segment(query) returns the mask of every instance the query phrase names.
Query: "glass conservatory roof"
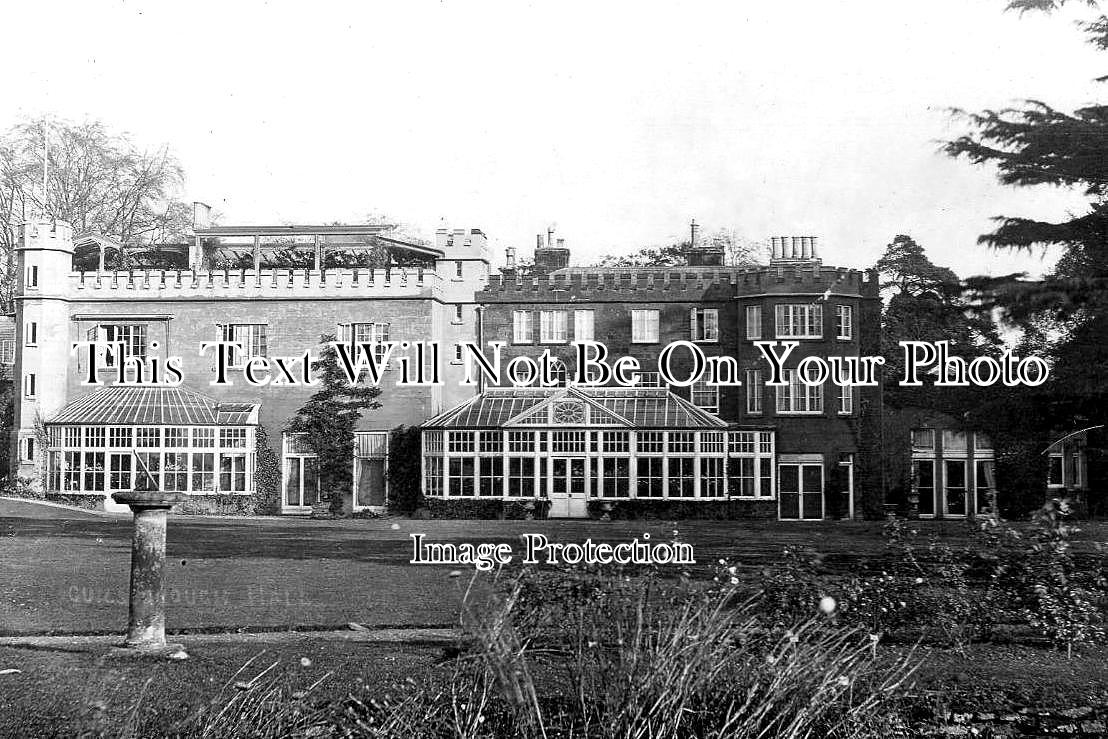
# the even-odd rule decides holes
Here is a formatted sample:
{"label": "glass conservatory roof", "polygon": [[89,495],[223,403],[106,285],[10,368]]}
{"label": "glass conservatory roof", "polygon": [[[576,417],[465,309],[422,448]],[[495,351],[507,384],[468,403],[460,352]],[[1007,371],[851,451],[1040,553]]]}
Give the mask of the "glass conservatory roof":
{"label": "glass conservatory roof", "polygon": [[46,421],[51,424],[144,425],[257,425],[258,403],[222,403],[184,387],[144,386],[111,386],[84,395],[70,402]]}
{"label": "glass conservatory roof", "polygon": [[[424,428],[489,428],[548,425],[565,426],[612,426],[628,428],[727,428],[725,422],[663,388],[614,388],[572,387],[568,388],[493,388],[424,423]],[[581,407],[579,415],[569,406],[575,403]]]}

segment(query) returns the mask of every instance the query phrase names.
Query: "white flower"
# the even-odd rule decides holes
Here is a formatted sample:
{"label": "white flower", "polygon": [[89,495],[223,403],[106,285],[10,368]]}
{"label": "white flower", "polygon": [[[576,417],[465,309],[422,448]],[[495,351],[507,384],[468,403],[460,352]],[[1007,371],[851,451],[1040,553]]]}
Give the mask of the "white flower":
{"label": "white flower", "polygon": [[400,525],[396,523],[393,523],[390,528],[393,530],[398,530],[400,529]]}
{"label": "white flower", "polygon": [[306,657],[302,657],[300,660],[300,665],[306,668],[311,667],[312,663],[310,659]]}
{"label": "white flower", "polygon": [[838,679],[838,684],[842,686],[848,686],[850,681],[848,677],[844,676],[840,676]]}
{"label": "white flower", "polygon": [[722,559],[719,559],[718,562],[720,565],[724,565],[726,564],[726,560]]}
{"label": "white flower", "polygon": [[923,583],[924,581],[922,577],[917,577],[914,582],[918,585]]}
{"label": "white flower", "polygon": [[728,571],[731,575],[735,575],[737,572],[737,567],[735,566],[729,566]]}
{"label": "white flower", "polygon": [[740,580],[736,577],[731,577],[729,582],[733,585],[738,585]]}
{"label": "white flower", "polygon": [[830,596],[823,596],[819,602],[819,608],[822,613],[829,615],[834,612],[837,606],[836,600]]}

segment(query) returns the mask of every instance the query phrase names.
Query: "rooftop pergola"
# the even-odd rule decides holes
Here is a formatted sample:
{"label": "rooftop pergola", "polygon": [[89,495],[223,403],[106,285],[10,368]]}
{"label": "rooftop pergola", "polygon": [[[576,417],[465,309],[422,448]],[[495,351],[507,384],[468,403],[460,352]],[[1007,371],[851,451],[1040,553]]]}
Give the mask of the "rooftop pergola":
{"label": "rooftop pergola", "polygon": [[396,227],[391,224],[362,224],[358,225],[285,225],[215,226],[194,229],[194,242],[190,262],[195,265],[200,263],[207,248],[228,251],[241,258],[247,254],[251,255],[255,271],[261,267],[263,255],[286,252],[308,252],[312,254],[312,268],[318,271],[323,267],[327,252],[370,252],[381,250],[387,254],[390,263],[402,265],[429,263],[444,256],[442,250],[426,245],[385,235]]}
{"label": "rooftop pergola", "polygon": [[98,271],[106,271],[106,256],[113,252],[129,257],[170,258],[194,269],[199,269],[207,257],[216,254],[233,257],[245,266],[249,262],[255,271],[261,268],[268,257],[285,253],[311,254],[310,266],[305,258],[304,267],[318,271],[325,266],[327,253],[371,254],[377,252],[384,254],[388,265],[405,266],[428,266],[445,255],[443,251],[428,245],[387,235],[396,227],[390,224],[361,224],[357,225],[272,225],[216,226],[195,229],[191,243],[145,244],[125,244],[113,238],[94,233],[80,234],[75,240],[75,248],[96,251]]}

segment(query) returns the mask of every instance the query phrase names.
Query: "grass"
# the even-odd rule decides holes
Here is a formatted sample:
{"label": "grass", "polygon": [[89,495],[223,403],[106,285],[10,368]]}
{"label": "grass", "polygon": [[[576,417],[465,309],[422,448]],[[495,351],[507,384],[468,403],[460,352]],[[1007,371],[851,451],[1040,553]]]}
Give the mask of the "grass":
{"label": "grass", "polygon": [[[674,524],[669,522],[515,521],[463,521],[369,520],[322,522],[291,518],[231,519],[173,516],[169,523],[167,620],[170,631],[277,630],[340,627],[351,621],[377,626],[442,625],[457,621],[460,591],[442,586],[450,566],[411,566],[409,534],[422,532],[435,541],[516,543],[523,532],[541,532],[555,541],[624,541],[649,531],[655,539],[672,537]],[[131,523],[126,517],[106,518],[19,502],[0,501],[0,583],[0,635],[39,633],[122,633],[126,624]],[[679,524],[682,538],[692,543],[700,566],[691,568],[695,577],[707,573],[707,565],[724,556],[753,572],[777,560],[783,547],[810,547],[821,552],[826,569],[847,571],[878,564],[885,555],[880,523],[789,523],[746,521],[684,521]],[[960,524],[920,523],[949,539],[961,536]]]}
{"label": "grass", "polygon": [[[557,541],[625,540],[649,530],[656,539],[673,536],[673,523],[556,521],[526,522],[372,520],[320,522],[298,519],[212,519],[174,516],[169,526],[169,631],[300,629],[357,622],[370,625],[431,625],[457,622],[466,578],[450,578],[451,567],[409,565],[409,533],[421,532],[438,541],[515,541],[520,533],[538,531]],[[308,634],[289,639],[221,641],[185,636],[192,659],[180,663],[126,660],[102,650],[60,650],[0,647],[0,671],[14,667],[22,673],[0,676],[0,736],[74,736],[85,730],[107,735],[164,736],[195,720],[197,710],[236,697],[251,711],[269,711],[259,685],[287,697],[319,682],[304,706],[328,704],[325,710],[344,710],[339,702],[351,693],[363,702],[379,697],[386,686],[414,675],[433,681],[450,679],[457,664],[442,661],[442,647],[334,641]],[[122,633],[125,625],[130,523],[126,518],[106,518],[0,500],[0,633]],[[945,649],[923,648],[913,691],[953,710],[983,706],[1108,705],[1108,648],[1080,648],[1072,660],[1046,649],[1017,644],[971,644],[964,656]],[[878,567],[888,558],[880,523],[781,524],[773,522],[683,522],[679,525],[682,538],[693,543],[699,563],[690,574],[699,580],[720,556],[738,564],[742,581],[755,584],[785,546],[818,550],[825,570],[845,572]],[[919,524],[950,542],[962,538],[960,524]],[[903,645],[879,646],[879,657],[888,664],[904,657]],[[1104,523],[1086,527],[1077,548],[1106,535]],[[536,682],[564,679],[541,661],[534,665]],[[235,682],[254,686],[242,692]]]}
{"label": "grass", "polygon": [[[443,654],[441,647],[341,642],[306,636],[290,642],[207,643],[189,640],[190,659],[180,663],[113,656],[105,647],[86,651],[0,647],[0,669],[15,667],[22,673],[0,676],[0,737],[74,737],[83,731],[118,737],[132,727],[136,736],[168,736],[218,696],[227,683],[247,682],[275,662],[276,666],[268,674],[294,690],[304,689],[323,679],[313,694],[320,701],[340,700],[365,684],[376,685],[397,681],[427,668],[432,670]],[[236,673],[248,662],[250,666],[236,677]]]}
{"label": "grass", "polygon": [[[379,698],[390,684],[404,689],[407,678],[448,680],[457,665],[444,661],[441,646],[337,642],[306,634],[295,641],[205,642],[202,637],[188,637],[189,660],[182,662],[139,661],[110,657],[105,649],[77,651],[0,647],[0,669],[16,667],[22,674],[0,676],[0,737],[71,737],[92,729],[114,737],[133,725],[136,736],[165,736],[216,698],[241,667],[250,661],[251,667],[237,678],[248,680],[276,661],[279,665],[268,674],[281,680],[290,692],[306,688],[330,673],[313,693],[318,701],[340,701],[352,694],[363,701]],[[965,658],[951,651],[925,648],[918,653],[922,664],[913,676],[915,694],[933,696],[935,701],[955,711],[1005,705],[1067,707],[1108,704],[1108,647],[1082,648],[1071,661],[1056,653],[1023,645],[971,645]],[[890,662],[905,656],[900,648],[881,648],[878,655]],[[300,662],[306,656],[312,663],[306,668]]]}

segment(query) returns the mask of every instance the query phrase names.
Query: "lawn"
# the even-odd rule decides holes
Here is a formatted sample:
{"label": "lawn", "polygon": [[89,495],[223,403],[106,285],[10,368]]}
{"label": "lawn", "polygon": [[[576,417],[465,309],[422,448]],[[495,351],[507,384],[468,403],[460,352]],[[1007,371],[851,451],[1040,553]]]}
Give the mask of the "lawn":
{"label": "lawn", "polygon": [[[397,682],[424,669],[434,669],[442,654],[442,647],[414,645],[355,643],[304,637],[292,641],[227,643],[189,642],[190,660],[179,662],[144,660],[114,656],[104,647],[86,651],[0,647],[0,668],[20,668],[21,674],[0,675],[0,737],[77,736],[83,731],[102,732],[106,736],[120,736],[129,725],[137,728],[135,736],[165,736],[221,694],[234,694],[234,682],[246,683],[274,663],[278,665],[266,675],[282,681],[293,692],[323,680],[314,694],[321,700],[340,699],[367,683],[375,685]],[[249,666],[236,677],[236,673],[249,662]]]}
{"label": "lawn", "polygon": [[[785,546],[813,548],[825,555],[826,566],[852,570],[885,556],[880,523],[808,523],[687,521],[673,522],[356,520],[320,521],[292,518],[239,519],[171,516],[168,530],[167,615],[169,631],[280,630],[334,628],[353,622],[378,626],[447,625],[454,623],[461,579],[448,577],[454,566],[411,565],[411,533],[423,533],[436,542],[517,542],[520,534],[535,531],[561,542],[625,541],[649,531],[655,540],[671,538],[676,527],[681,538],[693,544],[699,567],[689,568],[697,575],[722,556],[755,570],[774,560]],[[106,517],[0,499],[0,634],[122,633],[126,624],[131,525],[128,517]],[[960,523],[927,525],[942,535],[955,538],[964,530]]]}
{"label": "lawn", "polygon": [[[454,567],[409,565],[412,532],[443,542],[516,542],[522,532],[541,532],[556,542],[625,541],[649,531],[655,541],[678,537],[694,545],[698,565],[672,569],[674,578],[687,570],[695,578],[705,577],[718,558],[738,563],[743,580],[755,585],[785,547],[816,550],[826,571],[880,570],[889,561],[880,523],[674,522],[341,520],[323,521],[290,518],[244,519],[171,516],[169,528],[169,632],[181,634],[192,658],[183,662],[136,661],[111,654],[107,645],[0,646],[0,669],[16,668],[19,674],[0,675],[0,736],[70,736],[89,729],[113,736],[134,725],[139,736],[164,735],[219,695],[228,682],[252,677],[270,665],[291,693],[325,677],[317,689],[319,699],[341,699],[350,693],[371,697],[404,677],[444,669],[442,645],[341,640],[321,634],[278,635],[244,638],[213,635],[229,631],[275,631],[344,628],[350,621],[372,626],[452,626],[470,570],[458,577]],[[0,500],[0,634],[122,634],[126,626],[130,523],[128,517],[109,517]],[[970,644],[964,653],[924,646],[914,691],[941,712],[1061,709],[1108,708],[1108,648],[1080,647],[1071,661],[1055,651],[1025,644]],[[965,529],[960,523],[919,523],[920,528],[950,542],[963,538]],[[1083,550],[1108,537],[1108,526],[1087,524],[1076,545]],[[880,647],[889,660],[904,652],[907,644]]]}

